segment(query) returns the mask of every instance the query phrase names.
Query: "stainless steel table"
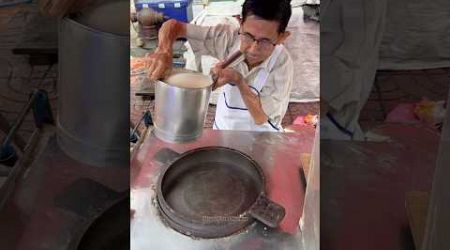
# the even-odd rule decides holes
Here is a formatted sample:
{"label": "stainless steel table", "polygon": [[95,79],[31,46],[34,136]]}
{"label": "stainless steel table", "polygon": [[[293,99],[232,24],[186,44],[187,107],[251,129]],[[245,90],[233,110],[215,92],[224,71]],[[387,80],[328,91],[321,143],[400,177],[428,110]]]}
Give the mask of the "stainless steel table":
{"label": "stainless steel table", "polygon": [[[243,132],[230,131],[205,130],[203,136],[198,140],[192,143],[182,144],[174,144],[166,143],[156,138],[153,134],[149,134],[132,156],[131,173],[131,207],[133,215],[131,221],[131,249],[165,249],[169,250],[236,249],[248,250],[253,249],[263,250],[276,249],[296,250],[303,249],[301,241],[301,234],[298,229],[298,222],[300,218],[303,204],[304,189],[299,174],[301,153],[311,153],[314,132],[313,128],[306,128],[298,133]],[[191,238],[175,231],[164,223],[159,215],[155,194],[155,184],[163,165],[154,159],[154,155],[162,148],[169,148],[180,153],[196,148],[206,146],[222,146],[237,149],[249,155],[260,164],[267,178],[266,189],[268,195],[271,199],[285,207],[286,215],[279,228],[272,230],[259,223],[255,223],[248,227],[242,232],[228,237],[208,240]]]}

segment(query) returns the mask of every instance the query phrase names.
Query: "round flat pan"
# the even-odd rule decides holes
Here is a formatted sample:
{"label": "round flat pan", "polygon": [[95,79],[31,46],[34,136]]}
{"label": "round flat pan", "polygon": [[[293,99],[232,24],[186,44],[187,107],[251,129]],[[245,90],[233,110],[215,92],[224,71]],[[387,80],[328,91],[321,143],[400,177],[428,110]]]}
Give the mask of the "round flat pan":
{"label": "round flat pan", "polygon": [[201,216],[238,216],[248,210],[258,197],[263,188],[263,182],[261,176],[252,164],[252,162],[233,151],[223,149],[199,150],[196,154],[192,154],[173,164],[170,171],[166,172],[163,183],[162,192],[169,206],[182,215],[193,218]]}
{"label": "round flat pan", "polygon": [[206,147],[187,152],[180,156],[161,174],[158,187],[158,199],[163,215],[172,227],[185,234],[208,238],[227,236],[240,230],[254,221],[253,217],[247,214],[264,193],[264,174],[256,162],[246,155],[236,150],[220,147]]}

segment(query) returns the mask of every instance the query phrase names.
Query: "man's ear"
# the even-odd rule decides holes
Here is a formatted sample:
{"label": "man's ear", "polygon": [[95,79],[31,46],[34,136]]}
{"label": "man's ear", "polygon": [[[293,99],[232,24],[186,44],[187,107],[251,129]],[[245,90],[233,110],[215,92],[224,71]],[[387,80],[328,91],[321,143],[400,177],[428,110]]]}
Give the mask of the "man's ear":
{"label": "man's ear", "polygon": [[280,35],[278,39],[278,42],[276,43],[280,44],[284,42],[291,34],[289,31],[286,31],[281,34]]}

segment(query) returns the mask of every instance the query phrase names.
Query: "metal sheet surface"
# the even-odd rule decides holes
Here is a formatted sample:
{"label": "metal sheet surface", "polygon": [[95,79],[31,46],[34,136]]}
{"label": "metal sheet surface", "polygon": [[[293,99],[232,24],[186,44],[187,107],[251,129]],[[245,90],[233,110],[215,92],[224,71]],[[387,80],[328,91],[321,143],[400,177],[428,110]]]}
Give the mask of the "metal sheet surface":
{"label": "metal sheet surface", "polygon": [[414,248],[405,206],[406,193],[413,191],[430,191],[438,147],[439,136],[435,130],[421,125],[386,124],[377,128],[376,132],[393,138],[393,142],[360,142],[321,140],[321,147],[321,243],[321,247],[325,249],[365,249],[369,250],[390,249],[408,250]]}
{"label": "metal sheet surface", "polygon": [[58,93],[58,113],[57,117],[58,133],[58,141],[59,145],[65,153],[74,159],[91,165],[101,167],[128,166],[129,160],[129,143],[127,139],[129,135],[129,84],[129,74],[127,70],[129,66],[129,36],[102,32],[81,24],[74,20],[67,17],[60,20],[59,31],[59,70]]}
{"label": "metal sheet surface", "polygon": [[[220,249],[243,249],[247,250],[256,249],[260,250],[277,249],[283,250],[302,249],[301,234],[298,229],[298,222],[301,216],[304,192],[302,183],[299,175],[301,153],[311,153],[314,130],[306,127],[305,130],[295,133],[244,132],[230,131],[205,130],[203,136],[195,142],[184,144],[170,144],[159,140],[151,133],[145,140],[132,158],[131,171],[131,200],[130,204],[133,214],[131,221],[131,249],[161,249],[174,250],[181,249],[185,250]],[[154,155],[161,149],[166,147],[181,153],[188,150],[206,146],[222,146],[237,149],[247,154],[260,164],[266,176],[266,190],[269,198],[285,207],[286,215],[278,229],[272,230],[259,223],[253,224],[240,233],[229,237],[208,240],[191,238],[177,232],[165,224],[159,215],[159,211],[156,204],[155,187],[157,179],[163,165],[154,159]]]}
{"label": "metal sheet surface", "polygon": [[[40,140],[29,161],[23,162],[23,171],[13,180],[14,184],[3,207],[0,207],[0,243],[1,249],[28,249],[32,250],[49,249],[75,249],[78,242],[91,224],[102,214],[114,204],[128,196],[129,186],[129,171],[127,167],[96,168],[76,161],[64,154],[58,146],[54,127],[47,127],[43,130]],[[128,217],[128,213],[124,215]]]}

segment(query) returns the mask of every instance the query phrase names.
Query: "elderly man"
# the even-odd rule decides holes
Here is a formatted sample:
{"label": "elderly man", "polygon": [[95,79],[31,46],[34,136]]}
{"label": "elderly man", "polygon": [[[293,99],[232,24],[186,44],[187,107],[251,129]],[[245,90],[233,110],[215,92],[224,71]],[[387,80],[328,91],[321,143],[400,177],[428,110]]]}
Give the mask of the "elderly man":
{"label": "elderly man", "polygon": [[[222,25],[211,27],[203,27],[171,20],[164,23],[159,32],[159,43],[157,49],[148,58],[149,76],[152,80],[161,78],[170,71],[172,60],[172,46],[175,40],[181,37],[187,38],[196,56],[209,55],[221,60],[211,71],[218,78],[215,87],[223,87],[223,92],[218,99],[214,128],[228,130],[263,131],[282,131],[281,122],[286,112],[289,101],[289,95],[293,80],[293,64],[288,52],[282,44],[290,33],[285,31],[291,15],[290,0],[246,0],[243,5],[240,28],[235,30],[228,26]],[[223,61],[238,50],[244,54],[227,68],[222,69]]]}

